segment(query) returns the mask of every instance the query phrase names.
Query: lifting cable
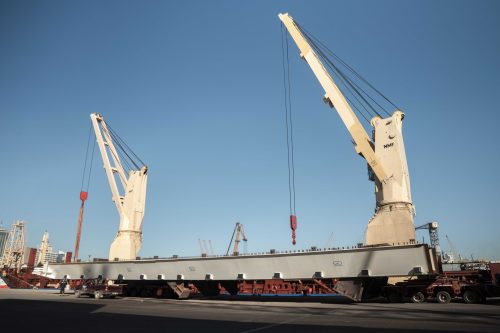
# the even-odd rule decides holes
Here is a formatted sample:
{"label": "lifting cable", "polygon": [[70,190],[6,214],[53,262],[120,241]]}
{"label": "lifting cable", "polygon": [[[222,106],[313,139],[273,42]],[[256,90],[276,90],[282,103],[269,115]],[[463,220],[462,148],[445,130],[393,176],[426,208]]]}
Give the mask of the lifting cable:
{"label": "lifting cable", "polygon": [[[353,68],[349,65],[342,59],[332,51],[318,39],[304,28],[300,27],[304,32],[309,41],[313,40],[322,47],[325,51],[327,53],[333,57],[341,64],[360,80],[364,83],[390,104],[396,109],[401,109],[397,105],[375,87],[366,79],[362,76]],[[378,106],[385,110],[382,106]],[[376,101],[372,99],[375,103]]]}
{"label": "lifting cable", "polygon": [[314,36],[296,22],[297,25],[315,52],[329,70],[342,92],[354,111],[370,124],[369,118],[376,116],[382,117],[382,113],[390,117],[390,114],[387,109],[388,105],[400,110],[400,108],[378,89],[374,87],[371,83],[357,72],[354,68],[349,65]]}
{"label": "lifting cable", "polygon": [[[75,248],[73,254],[73,261],[77,261],[79,252],[80,241],[83,219],[85,201],[88,199],[88,194],[90,183],[91,176],[92,172],[93,161],[96,143],[96,140],[94,140],[92,151],[90,158],[90,162],[88,165],[89,155],[90,142],[92,135],[92,124],[90,124],[89,133],[87,143],[83,172],[81,185],[80,196],[81,203],[79,215],[77,225],[77,231],[75,243]],[[88,175],[87,172],[87,164],[88,166]]]}
{"label": "lifting cable", "polygon": [[[371,96],[366,94],[366,92],[348,77],[328,58],[325,55],[320,49],[316,49],[317,52],[330,69],[335,73],[337,77],[337,81],[340,81],[343,85],[357,102],[357,105],[350,100],[350,104],[355,108],[361,106],[370,117],[377,116],[382,117],[380,113],[376,109],[370,102],[368,102],[364,95],[373,100]],[[389,115],[389,113],[382,107],[383,112]],[[361,110],[357,109],[360,114]],[[377,102],[377,106],[379,105]]]}
{"label": "lifting cable", "polygon": [[295,180],[294,157],[293,131],[291,93],[290,74],[289,54],[288,37],[282,22],[281,26],[282,38],[282,57],[284,94],[286,135],[287,139],[288,171],[289,202],[290,218],[290,227],[292,231],[292,244],[296,245],[296,231],[297,227],[295,191]]}
{"label": "lifting cable", "polygon": [[145,163],[140,159],[138,155],[133,152],[133,151],[109,124],[107,122],[107,128],[117,152],[119,156],[114,156],[118,159],[125,164],[126,170],[128,174],[130,170],[140,170],[142,166],[145,166]]}
{"label": "lifting cable", "polygon": [[[87,173],[87,165],[89,157],[90,139],[91,141],[92,133],[92,124],[91,122],[90,126],[87,144],[86,151],[84,166],[82,177],[81,188],[81,192],[88,192],[89,189],[92,170],[94,154],[95,151],[96,141],[95,139],[94,142],[91,155],[90,157],[90,161],[88,171],[88,176]],[[85,180],[87,180],[86,184],[85,185]]]}

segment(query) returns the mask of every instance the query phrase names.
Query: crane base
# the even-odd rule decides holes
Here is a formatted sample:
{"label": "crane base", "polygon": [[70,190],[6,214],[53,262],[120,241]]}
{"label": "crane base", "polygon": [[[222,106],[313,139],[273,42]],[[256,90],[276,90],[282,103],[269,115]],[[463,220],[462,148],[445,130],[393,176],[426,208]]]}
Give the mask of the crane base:
{"label": "crane base", "polygon": [[379,245],[383,244],[392,245],[396,245],[415,244],[415,230],[413,222],[413,214],[411,205],[404,203],[397,203],[395,204],[390,204],[380,207],[377,212],[368,224],[365,236],[365,245]]}
{"label": "crane base", "polygon": [[140,248],[141,240],[141,233],[136,231],[119,231],[117,235],[111,245],[109,255],[109,261],[120,260],[135,260]]}

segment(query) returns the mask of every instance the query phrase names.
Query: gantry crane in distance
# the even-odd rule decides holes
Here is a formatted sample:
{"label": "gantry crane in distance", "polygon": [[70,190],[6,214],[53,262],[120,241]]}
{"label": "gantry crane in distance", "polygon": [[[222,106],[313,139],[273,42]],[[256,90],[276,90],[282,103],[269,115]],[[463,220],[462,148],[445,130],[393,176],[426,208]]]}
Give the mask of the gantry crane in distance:
{"label": "gantry crane in distance", "polygon": [[411,196],[409,175],[403,140],[402,129],[403,112],[396,110],[390,117],[384,118],[376,116],[371,119],[370,123],[373,128],[373,141],[369,136],[343,94],[326,69],[317,54],[318,49],[309,36],[288,14],[279,14],[279,17],[300,50],[300,55],[309,65],[325,92],[324,100],[336,110],[352,137],[356,152],[368,162],[370,179],[375,182],[376,208],[375,213],[368,223],[365,235],[365,245],[394,244],[409,244],[415,242],[415,231],[413,223],[414,209]]}
{"label": "gantry crane in distance", "polygon": [[437,255],[441,255],[441,251],[439,242],[438,229],[439,225],[438,222],[434,221],[433,222],[429,222],[423,225],[414,228],[416,229],[414,230],[427,229],[429,233],[430,243],[431,247],[435,248],[436,249],[436,253]]}
{"label": "gantry crane in distance", "polygon": [[234,241],[234,246],[233,250],[232,255],[235,256],[239,255],[239,245],[240,241],[242,241],[247,242],[248,240],[245,234],[243,225],[239,222],[237,222],[233,231],[233,233],[225,255],[229,255],[230,247],[231,249],[231,244],[233,244],[233,239]]}
{"label": "gantry crane in distance", "polygon": [[[104,120],[101,114],[93,113],[91,119],[102,158],[105,170],[112,194],[112,199],[120,216],[119,229],[111,245],[109,255],[109,260],[135,260],[142,244],[142,227],[145,208],[148,167],[139,158]],[[125,170],[127,167],[128,173]]]}

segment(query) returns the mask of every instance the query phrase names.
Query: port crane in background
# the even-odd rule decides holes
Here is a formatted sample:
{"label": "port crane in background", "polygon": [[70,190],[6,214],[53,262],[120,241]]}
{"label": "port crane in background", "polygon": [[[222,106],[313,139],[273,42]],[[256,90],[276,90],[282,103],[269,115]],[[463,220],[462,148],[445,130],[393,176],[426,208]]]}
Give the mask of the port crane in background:
{"label": "port crane in background", "polygon": [[414,228],[416,229],[414,230],[427,229],[429,233],[430,245],[432,247],[436,249],[436,253],[441,256],[441,251],[439,242],[438,229],[439,225],[438,222],[434,221]]}
{"label": "port crane in background", "polygon": [[[102,158],[105,170],[112,194],[112,199],[120,216],[119,229],[111,245],[109,255],[109,260],[135,260],[142,244],[142,229],[145,207],[148,168],[138,157],[111,128],[100,114],[92,113],[91,119]],[[124,170],[126,166],[128,173]]]}
{"label": "port crane in background", "polygon": [[5,267],[5,268],[14,270],[18,274],[20,271],[23,263],[23,259],[25,248],[25,225],[24,221],[18,220],[12,225],[12,227],[10,231],[6,240],[5,247],[3,253],[1,257],[0,265],[0,269]]}
{"label": "port crane in background", "polygon": [[240,241],[242,241],[247,242],[248,240],[245,234],[243,225],[239,222],[237,222],[233,231],[233,233],[225,255],[229,255],[229,252],[234,239],[234,245],[232,255],[235,256],[239,255],[239,245]]}
{"label": "port crane in background", "polygon": [[46,263],[48,261],[47,259],[47,255],[49,252],[50,245],[49,240],[49,235],[48,231],[45,231],[42,237],[42,241],[40,245],[39,251],[38,262],[36,262],[36,265],[42,264],[42,265]]}
{"label": "port crane in background", "polygon": [[208,240],[208,244],[207,246],[207,241],[205,240],[198,239],[198,243],[200,251],[202,257],[206,257],[208,255],[214,255],[214,253],[211,240]]}
{"label": "port crane in background", "polygon": [[444,252],[443,253],[443,262],[446,263],[459,263],[464,261],[464,258],[459,254],[454,245],[450,239],[448,235],[445,235],[448,244],[449,250],[450,251]]}
{"label": "port crane in background", "polygon": [[327,248],[332,246],[334,238],[334,232],[332,232],[329,237],[326,243],[325,244],[324,248]]}
{"label": "port crane in background", "polygon": [[409,175],[402,133],[402,121],[405,114],[397,109],[391,116],[384,118],[377,116],[373,117],[370,122],[373,129],[373,141],[369,136],[343,94],[321,61],[318,54],[322,55],[317,46],[312,40],[288,14],[279,14],[280,19],[299,48],[301,58],[305,60],[312,70],[325,92],[324,100],[336,110],[352,137],[355,147],[355,151],[367,161],[369,168],[370,179],[375,182],[376,207],[374,216],[369,220],[365,236],[365,245],[389,244],[394,245],[415,243],[415,231],[413,223],[414,215],[414,208],[411,196]]}

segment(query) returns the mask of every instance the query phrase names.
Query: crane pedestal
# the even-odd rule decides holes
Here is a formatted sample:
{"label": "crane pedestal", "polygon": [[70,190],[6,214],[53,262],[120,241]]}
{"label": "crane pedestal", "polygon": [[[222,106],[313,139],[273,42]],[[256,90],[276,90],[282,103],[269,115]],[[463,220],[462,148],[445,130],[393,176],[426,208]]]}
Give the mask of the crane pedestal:
{"label": "crane pedestal", "polygon": [[138,252],[141,246],[142,240],[142,236],[141,232],[137,231],[133,231],[119,230],[114,240],[111,245],[109,255],[109,260],[112,261],[118,258],[121,260],[135,260]]}
{"label": "crane pedestal", "polygon": [[402,203],[385,205],[379,208],[373,217],[369,222],[366,230],[365,243],[367,245],[378,245],[383,244],[396,245],[411,244],[415,243],[415,229],[413,223],[413,213],[411,204]]}

